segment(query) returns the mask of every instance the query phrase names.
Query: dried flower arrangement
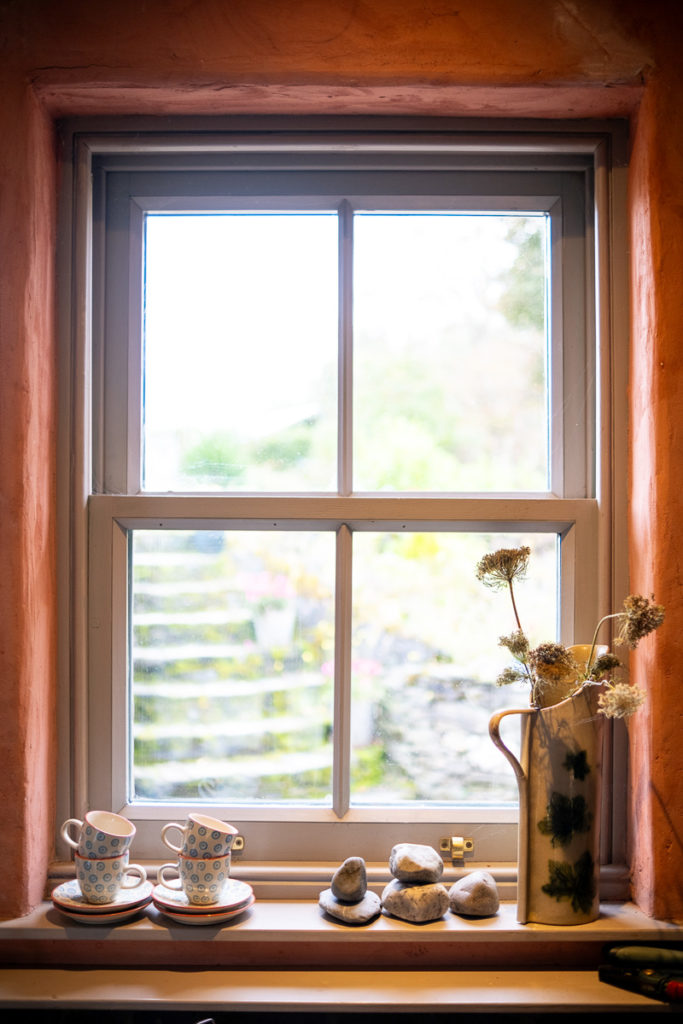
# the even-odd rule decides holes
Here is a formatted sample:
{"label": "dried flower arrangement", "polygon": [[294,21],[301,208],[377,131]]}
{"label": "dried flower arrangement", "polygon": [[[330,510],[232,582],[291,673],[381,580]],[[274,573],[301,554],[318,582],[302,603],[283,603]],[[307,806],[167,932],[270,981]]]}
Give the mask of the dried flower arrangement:
{"label": "dried flower arrangement", "polygon": [[635,648],[641,639],[660,626],[664,619],[664,608],[648,598],[638,595],[630,595],[625,599],[622,610],[602,617],[596,626],[587,661],[582,665],[577,663],[570,650],[560,643],[543,643],[532,649],[522,627],[515,599],[514,583],[525,578],[531,552],[529,546],[510,549],[500,549],[484,556],[477,564],[476,576],[485,585],[494,589],[508,589],[517,626],[515,631],[499,638],[499,644],[511,653],[516,663],[502,671],[496,681],[500,685],[523,681],[529,683],[531,704],[538,705],[544,688],[563,679],[569,680],[569,688],[565,696],[569,696],[588,680],[603,681],[605,688],[599,699],[599,711],[606,716],[624,718],[633,714],[644,701],[645,695],[639,688],[613,679],[612,674],[622,663],[611,651],[594,658],[600,627],[610,619],[620,620],[616,643]]}

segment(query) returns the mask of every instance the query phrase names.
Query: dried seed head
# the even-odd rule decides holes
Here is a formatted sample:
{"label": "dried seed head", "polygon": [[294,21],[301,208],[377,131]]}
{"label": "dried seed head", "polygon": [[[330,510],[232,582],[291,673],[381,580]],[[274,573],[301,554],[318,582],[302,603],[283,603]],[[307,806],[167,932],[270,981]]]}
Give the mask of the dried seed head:
{"label": "dried seed head", "polygon": [[526,661],[529,650],[529,643],[527,637],[520,629],[508,635],[499,637],[498,645],[507,648],[514,657],[520,661]]}
{"label": "dried seed head", "polygon": [[577,665],[569,651],[562,644],[554,643],[544,643],[529,652],[528,660],[534,674],[543,682],[555,681],[577,672]]}
{"label": "dried seed head", "polygon": [[512,666],[505,668],[498,676],[495,681],[497,686],[502,686],[520,682],[528,682],[523,671]]}
{"label": "dried seed head", "polygon": [[619,658],[611,652],[607,652],[596,659],[591,668],[589,678],[595,680],[603,678],[610,672],[621,666],[621,662]]}
{"label": "dried seed head", "polygon": [[607,684],[604,691],[598,698],[599,712],[610,718],[626,718],[633,714],[641,706],[645,699],[645,692],[637,687],[624,683]]}
{"label": "dried seed head", "polygon": [[640,595],[630,595],[624,600],[623,612],[620,617],[621,626],[617,642],[626,644],[633,649],[637,647],[639,641],[662,624],[665,612],[662,605],[655,604],[653,596],[649,599]]}
{"label": "dried seed head", "polygon": [[528,565],[531,552],[529,546],[510,549],[501,549],[483,556],[477,565],[476,574],[477,578],[487,586],[497,589],[510,585],[513,580],[524,578]]}

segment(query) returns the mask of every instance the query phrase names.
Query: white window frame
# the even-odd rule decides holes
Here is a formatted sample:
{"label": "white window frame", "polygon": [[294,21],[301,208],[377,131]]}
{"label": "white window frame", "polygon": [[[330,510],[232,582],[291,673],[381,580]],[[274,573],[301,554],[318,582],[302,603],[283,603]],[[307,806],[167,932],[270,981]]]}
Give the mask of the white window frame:
{"label": "white window frame", "polygon": [[[125,725],[115,687],[127,671],[125,645],[112,639],[125,634],[126,586],[125,529],[151,525],[181,528],[200,520],[209,528],[278,522],[281,527],[323,523],[338,534],[338,565],[346,574],[352,531],[378,515],[386,528],[453,525],[452,502],[457,500],[457,524],[464,529],[538,529],[562,533],[563,595],[559,636],[567,643],[586,636],[599,616],[612,608],[628,590],[625,540],[626,338],[623,127],[611,125],[518,126],[512,131],[456,123],[343,118],[319,127],[315,122],[214,122],[211,131],[139,131],[131,120],[105,129],[71,122],[63,128],[67,161],[61,205],[60,264],[63,269],[60,309],[61,362],[60,531],[66,551],[60,558],[60,734],[68,739],[58,789],[58,820],[101,805],[125,814],[137,823],[136,855],[161,856],[160,823],[183,816],[189,806],[128,806],[114,768],[125,752]],[[258,165],[264,160],[270,165],[319,169],[331,165],[454,168],[483,180],[499,170],[579,170],[585,177],[587,198],[579,237],[570,232],[553,256],[559,266],[571,246],[578,246],[589,270],[581,282],[555,277],[574,290],[570,304],[553,295],[553,338],[563,337],[564,372],[589,397],[580,444],[552,450],[552,489],[546,494],[466,496],[373,496],[350,493],[350,440],[341,435],[339,494],[326,496],[197,496],[130,493],[130,482],[139,478],[139,423],[134,401],[124,415],[128,441],[114,477],[104,480],[103,435],[96,411],[105,383],[99,340],[105,282],[93,271],[102,234],[94,229],[103,212],[93,209],[92,175],[105,173],[103,167],[138,169],[141,159],[151,172],[181,164],[191,168]],[[347,809],[343,801],[336,809],[258,808],[225,811],[245,834],[249,861],[337,861],[342,849],[381,862],[394,842],[405,839],[437,845],[440,836],[473,835],[477,863],[515,862],[516,812],[471,808]],[[602,864],[619,865],[625,860],[623,803],[604,800]],[[609,728],[607,787],[613,793],[625,789],[625,736]],[[121,369],[134,395],[141,375],[132,344]],[[350,362],[340,359],[340,407],[350,401]],[[340,635],[351,627],[349,602],[337,601],[336,628]],[[133,303],[124,305],[129,338],[139,329],[140,311]],[[553,392],[552,405],[566,416],[573,410]],[[132,223],[143,215],[145,201],[131,202]],[[560,212],[554,197],[545,206],[556,221]],[[132,276],[139,275],[135,246],[130,263]],[[472,206],[484,208],[480,191]],[[561,373],[552,380],[562,394]]]}

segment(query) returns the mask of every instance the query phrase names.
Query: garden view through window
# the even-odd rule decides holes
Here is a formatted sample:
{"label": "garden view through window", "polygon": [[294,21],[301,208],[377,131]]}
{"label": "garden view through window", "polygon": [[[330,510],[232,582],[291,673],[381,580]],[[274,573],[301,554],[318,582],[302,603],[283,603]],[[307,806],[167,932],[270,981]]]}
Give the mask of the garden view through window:
{"label": "garden view through window", "polygon": [[[339,790],[347,787],[350,806],[430,803],[502,804],[516,801],[515,779],[485,734],[493,710],[526,703],[529,695],[494,684],[506,658],[496,639],[512,628],[507,605],[475,580],[476,562],[490,549],[529,543],[532,568],[519,599],[527,633],[538,640],[557,636],[561,541],[553,529],[520,532],[435,520],[430,496],[544,493],[550,491],[550,222],[546,213],[358,208],[344,227],[336,209],[145,215],[141,444],[141,491],[150,494],[302,495],[314,502],[324,495],[410,496],[425,499],[424,521],[409,524],[352,523],[340,557],[339,524],[238,522],[162,529],[136,526],[128,535],[130,801],[340,805]],[[346,600],[352,609],[345,625],[335,611]]]}
{"label": "garden view through window", "polygon": [[[330,806],[333,800],[334,618],[334,533],[135,531],[132,564],[134,800],[216,801],[224,804],[302,800]],[[355,569],[350,672],[351,710],[351,804],[362,805],[417,801],[503,803],[515,800],[515,784],[492,744],[483,741],[491,714],[500,707],[526,703],[526,695],[503,692],[494,682],[503,660],[490,626],[507,612],[475,579],[472,568],[488,547],[524,542],[534,546],[534,566],[519,604],[537,635],[555,635],[556,538],[551,534],[519,537],[446,533],[359,533],[354,536]]]}

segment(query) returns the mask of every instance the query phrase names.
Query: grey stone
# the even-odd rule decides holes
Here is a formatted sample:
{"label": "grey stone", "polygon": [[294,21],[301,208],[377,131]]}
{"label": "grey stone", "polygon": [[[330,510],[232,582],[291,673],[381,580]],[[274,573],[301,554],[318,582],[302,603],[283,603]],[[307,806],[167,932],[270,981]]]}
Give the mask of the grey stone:
{"label": "grey stone", "polygon": [[404,883],[395,878],[384,888],[381,899],[383,908],[390,914],[407,921],[417,923],[435,920],[443,916],[449,905],[448,891],[442,883]]}
{"label": "grey stone", "polygon": [[455,882],[448,893],[451,911],[462,915],[483,917],[495,915],[499,908],[499,897],[495,881],[490,873],[484,870],[475,870]]}
{"label": "grey stone", "polygon": [[390,873],[397,879],[404,882],[436,883],[441,878],[444,868],[443,860],[438,852],[430,846],[410,843],[402,843],[394,846],[391,851],[389,862]]}
{"label": "grey stone", "polygon": [[338,900],[349,903],[357,903],[363,899],[367,890],[367,879],[365,863],[363,858],[355,856],[347,858],[334,874],[331,883],[331,891]]}
{"label": "grey stone", "polygon": [[330,915],[347,924],[356,925],[367,923],[381,913],[381,901],[375,892],[367,891],[360,901],[353,904],[339,901],[334,895],[331,889],[326,889],[319,894],[319,906]]}

